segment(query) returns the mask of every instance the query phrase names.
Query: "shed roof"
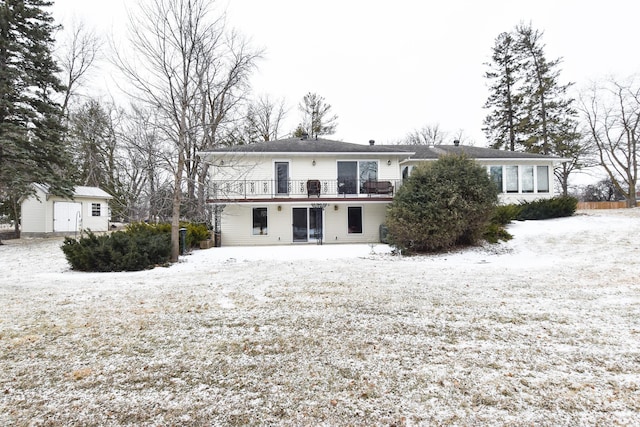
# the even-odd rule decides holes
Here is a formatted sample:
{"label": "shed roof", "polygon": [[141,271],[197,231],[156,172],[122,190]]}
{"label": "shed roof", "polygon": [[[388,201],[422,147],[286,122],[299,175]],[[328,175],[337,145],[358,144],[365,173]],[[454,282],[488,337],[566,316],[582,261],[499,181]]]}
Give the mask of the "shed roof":
{"label": "shed roof", "polygon": [[[101,199],[109,199],[114,198],[110,194],[101,189],[97,187],[83,186],[75,186],[74,189],[73,197],[81,197]],[[45,195],[50,196],[49,186],[45,184],[34,184],[34,186],[42,191]]]}

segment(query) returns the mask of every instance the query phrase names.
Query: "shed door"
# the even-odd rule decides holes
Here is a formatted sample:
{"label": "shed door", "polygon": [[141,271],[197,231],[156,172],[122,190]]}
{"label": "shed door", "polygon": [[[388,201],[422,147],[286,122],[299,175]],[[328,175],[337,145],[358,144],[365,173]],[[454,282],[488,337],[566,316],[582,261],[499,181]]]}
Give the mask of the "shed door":
{"label": "shed door", "polygon": [[73,202],[54,202],[54,213],[53,222],[54,220],[53,228],[54,232],[72,232],[79,231],[81,227],[82,216],[81,211],[81,203]]}

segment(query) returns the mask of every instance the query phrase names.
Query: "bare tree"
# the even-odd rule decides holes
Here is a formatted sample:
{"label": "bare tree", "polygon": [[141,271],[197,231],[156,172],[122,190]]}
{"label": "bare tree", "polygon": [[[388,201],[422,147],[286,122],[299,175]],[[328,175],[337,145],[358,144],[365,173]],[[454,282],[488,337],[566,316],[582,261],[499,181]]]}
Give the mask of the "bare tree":
{"label": "bare tree", "polygon": [[417,145],[430,145],[430,146],[443,144],[448,136],[447,132],[442,131],[439,124],[435,124],[433,125],[426,125],[409,133],[401,142],[402,144]]}
{"label": "bare tree", "polygon": [[79,21],[73,21],[66,38],[62,43],[56,56],[57,61],[63,74],[62,81],[65,83],[66,87],[62,104],[63,115],[67,115],[71,98],[77,94],[77,90],[81,87],[91,69],[99,58],[99,53],[102,47],[103,43],[101,39],[93,30],[87,29],[83,22]]}
{"label": "bare tree", "polygon": [[565,138],[555,144],[554,153],[558,156],[568,160],[555,167],[554,172],[562,190],[562,194],[566,197],[569,193],[569,177],[573,172],[597,166],[600,162],[596,159],[595,152],[595,148],[590,138],[586,137],[589,133],[578,129],[578,124],[573,124],[573,129],[568,129],[564,132]]}
{"label": "bare tree", "polygon": [[187,196],[190,217],[203,221],[208,221],[205,208],[207,183],[209,164],[201,160],[197,153],[214,148],[221,143],[223,138],[232,124],[233,118],[244,105],[245,97],[249,89],[249,77],[262,53],[260,50],[253,49],[245,38],[235,31],[227,31],[224,21],[218,20],[202,38],[202,45],[199,52],[198,97],[194,103],[193,125],[186,146]]}
{"label": "bare tree", "polygon": [[278,140],[280,136],[280,126],[285,117],[286,113],[284,100],[274,101],[267,95],[263,95],[258,97],[256,101],[250,104],[247,110],[245,128],[250,141],[252,142]]}
{"label": "bare tree", "polygon": [[[246,44],[224,31],[224,21],[222,17],[213,17],[211,10],[212,2],[204,0],[155,0],[142,2],[137,15],[130,15],[129,42],[132,49],[128,56],[118,54],[116,63],[128,79],[132,87],[131,93],[147,106],[157,111],[157,122],[153,124],[159,129],[162,139],[170,141],[172,149],[171,173],[173,178],[173,187],[171,240],[172,244],[171,261],[177,261],[179,254],[179,225],[184,187],[184,176],[188,169],[187,187],[207,175],[207,167],[200,167],[196,152],[215,143],[215,133],[226,113],[238,99],[231,90],[246,79],[242,71],[247,68],[245,50]],[[223,45],[232,48],[222,55],[220,49]]]}
{"label": "bare tree", "polygon": [[612,78],[600,84],[595,84],[591,87],[590,92],[581,97],[582,109],[590,131],[590,135],[597,148],[601,164],[616,188],[626,199],[628,207],[635,207],[637,202],[636,187],[638,180],[638,142],[640,135],[640,87],[635,77],[623,82],[618,81]]}

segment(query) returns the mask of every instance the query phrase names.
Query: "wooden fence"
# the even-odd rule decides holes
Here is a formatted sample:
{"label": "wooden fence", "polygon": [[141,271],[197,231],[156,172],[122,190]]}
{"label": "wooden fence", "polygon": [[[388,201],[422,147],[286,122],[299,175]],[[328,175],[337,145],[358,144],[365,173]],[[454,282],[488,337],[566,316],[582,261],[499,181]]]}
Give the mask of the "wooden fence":
{"label": "wooden fence", "polygon": [[[613,202],[578,202],[577,207],[578,210],[595,209],[622,209],[627,207],[626,201],[615,201]],[[640,206],[640,204],[637,205]]]}

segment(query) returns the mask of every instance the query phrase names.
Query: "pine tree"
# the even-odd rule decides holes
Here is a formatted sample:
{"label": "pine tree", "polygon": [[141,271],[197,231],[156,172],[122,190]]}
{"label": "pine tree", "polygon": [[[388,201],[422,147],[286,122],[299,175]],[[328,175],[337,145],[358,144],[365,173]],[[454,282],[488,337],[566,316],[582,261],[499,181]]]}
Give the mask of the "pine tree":
{"label": "pine tree", "polygon": [[62,123],[61,106],[51,98],[64,89],[57,75],[59,70],[52,56],[53,33],[56,28],[50,14],[43,9],[52,5],[48,0],[5,0],[0,6],[0,197],[17,207],[19,197],[31,192],[31,183],[35,182],[49,185],[52,192],[67,196],[71,195],[73,186],[67,169],[70,163],[70,157],[64,143],[64,127]]}
{"label": "pine tree", "polygon": [[509,33],[501,33],[496,39],[493,49],[492,62],[487,64],[491,69],[485,73],[485,77],[491,80],[490,95],[484,107],[492,110],[484,121],[484,130],[491,147],[499,149],[503,148],[514,152],[520,136],[520,130],[522,122],[522,96],[519,92],[519,83],[522,77],[521,73],[522,65],[514,36]]}
{"label": "pine tree", "polygon": [[326,103],[324,97],[310,92],[304,96],[302,101],[298,106],[303,115],[303,119],[294,132],[294,137],[300,137],[305,134],[310,138],[316,138],[321,135],[331,135],[336,131],[338,115],[331,115],[331,105]]}
{"label": "pine tree", "polygon": [[547,62],[542,41],[543,33],[533,29],[531,25],[520,24],[515,29],[523,63],[524,77],[522,89],[522,96],[526,113],[526,119],[523,125],[523,131],[526,136],[524,143],[526,151],[545,154],[556,154],[556,148],[561,145],[568,139],[576,139],[572,132],[575,126],[577,112],[571,107],[574,100],[567,95],[567,91],[571,84],[561,85],[559,81],[561,58]]}

